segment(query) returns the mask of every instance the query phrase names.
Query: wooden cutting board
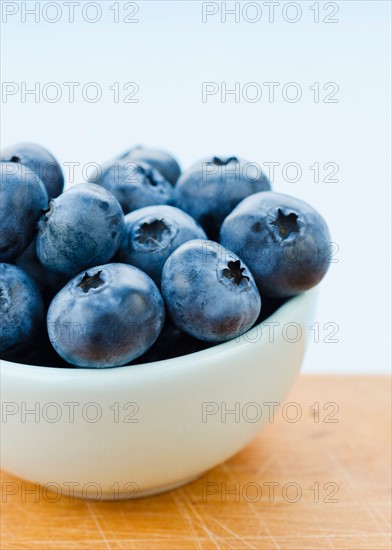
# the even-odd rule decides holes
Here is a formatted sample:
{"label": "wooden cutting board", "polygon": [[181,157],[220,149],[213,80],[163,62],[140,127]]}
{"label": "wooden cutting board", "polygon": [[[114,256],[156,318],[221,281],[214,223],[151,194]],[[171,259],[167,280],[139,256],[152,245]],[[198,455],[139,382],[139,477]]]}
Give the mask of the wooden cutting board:
{"label": "wooden cutting board", "polygon": [[49,502],[48,494],[3,472],[2,489],[8,481],[15,483],[16,495],[2,495],[2,550],[17,549],[53,550],[192,549],[358,549],[371,550],[391,548],[391,476],[390,472],[391,428],[391,380],[384,376],[303,376],[299,378],[286,402],[286,406],[254,441],[233,458],[190,485],[169,493],[136,501],[105,503],[70,502],[65,496],[57,502]]}

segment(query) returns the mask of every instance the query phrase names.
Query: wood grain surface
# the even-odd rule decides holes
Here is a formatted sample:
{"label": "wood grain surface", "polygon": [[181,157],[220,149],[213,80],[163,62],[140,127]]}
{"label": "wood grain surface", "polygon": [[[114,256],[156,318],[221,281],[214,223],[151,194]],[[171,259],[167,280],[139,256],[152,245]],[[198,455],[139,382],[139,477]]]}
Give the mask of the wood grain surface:
{"label": "wood grain surface", "polygon": [[[61,497],[57,502],[50,502],[51,494],[2,472],[2,489],[14,483],[15,495],[2,494],[1,512],[2,532],[1,549],[69,550],[178,549],[350,549],[391,549],[391,476],[390,472],[391,448],[391,379],[384,376],[303,376],[298,381],[287,399],[285,408],[275,414],[274,420],[239,454],[191,484],[166,494],[134,501],[118,502],[88,502]],[[301,416],[296,423],[292,421],[300,412]]]}

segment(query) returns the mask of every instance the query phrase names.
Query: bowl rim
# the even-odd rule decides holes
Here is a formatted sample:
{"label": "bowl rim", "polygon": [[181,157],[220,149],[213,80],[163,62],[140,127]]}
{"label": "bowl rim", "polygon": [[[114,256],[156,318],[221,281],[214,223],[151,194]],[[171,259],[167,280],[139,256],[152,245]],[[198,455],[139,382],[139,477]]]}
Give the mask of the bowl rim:
{"label": "bowl rim", "polygon": [[[182,362],[182,368],[190,368],[190,366],[201,361],[206,357],[213,359],[220,355],[227,355],[234,351],[238,353],[244,346],[253,343],[252,338],[262,326],[285,314],[294,308],[298,305],[307,301],[313,302],[317,295],[317,290],[313,288],[298,295],[291,297],[268,317],[241,335],[226,342],[221,343],[206,349],[175,357],[151,362],[111,367],[99,368],[75,367],[56,367],[18,363],[4,359],[0,359],[0,374],[7,370],[16,375],[21,373],[27,370],[31,374],[35,373],[39,375],[45,374],[46,377],[62,375],[62,377],[87,376],[107,376],[119,371],[124,374],[132,372],[137,373],[141,371],[150,371],[156,369],[175,368]],[[245,340],[247,335],[249,335],[249,340]],[[186,365],[183,364],[186,358]]]}

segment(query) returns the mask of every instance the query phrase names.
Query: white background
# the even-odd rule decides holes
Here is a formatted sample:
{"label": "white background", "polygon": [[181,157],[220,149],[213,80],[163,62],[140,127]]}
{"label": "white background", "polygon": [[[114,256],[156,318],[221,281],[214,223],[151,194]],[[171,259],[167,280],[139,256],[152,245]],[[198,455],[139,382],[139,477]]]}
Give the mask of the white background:
{"label": "white background", "polygon": [[[183,167],[204,156],[214,154],[237,154],[257,163],[279,162],[273,189],[295,195],[316,206],[330,224],[332,238],[339,247],[336,260],[320,287],[317,321],[320,325],[320,342],[311,344],[303,370],[314,372],[385,372],[389,370],[390,315],[390,212],[390,2],[338,1],[337,23],[322,22],[333,10],[323,2],[300,2],[301,13],[296,23],[288,22],[297,14],[283,2],[277,7],[271,23],[265,2],[257,2],[263,13],[258,22],[250,23],[257,15],[254,6],[243,13],[244,1],[240,6],[240,20],[236,23],[232,14],[222,23],[222,11],[202,22],[202,2],[138,2],[137,24],[122,22],[131,9],[125,2],[98,2],[102,18],[92,24],[97,12],[93,6],[83,14],[82,3],[75,5],[75,22],[69,22],[68,7],[58,1],[60,20],[54,24],[44,20],[57,18],[55,9],[42,0],[37,15],[24,15],[24,9],[34,7],[34,2],[2,2],[2,81],[16,83],[17,94],[2,96],[2,145],[33,140],[50,148],[61,162],[101,162],[138,143],[166,148],[177,155]],[[254,82],[260,84],[263,96],[255,103],[230,95],[224,103],[218,94],[202,102],[202,82],[227,83],[227,88]],[[337,183],[314,182],[311,164],[338,163]],[[124,103],[124,90],[117,104],[110,86],[116,83],[138,82],[137,103]],[[295,184],[284,179],[281,166],[294,161],[302,167],[302,178]],[[284,83],[296,82],[303,92],[300,100],[292,104],[281,97]],[[103,99],[90,104],[80,92],[87,82],[98,82]],[[338,83],[337,103],[324,103],[324,83]],[[324,343],[326,322],[338,324],[337,343]],[[46,100],[54,96],[55,88],[43,90],[45,83],[56,82],[63,94],[57,103]],[[268,89],[263,82],[279,82],[273,103],[268,101]],[[70,102],[64,82],[78,82],[74,102]],[[22,95],[22,81],[28,88],[41,87],[39,97]],[[311,86],[320,82],[321,100],[316,104]],[[320,22],[315,24],[311,5],[320,7]],[[114,23],[114,5],[118,4],[120,22]],[[76,181],[83,179],[79,168]],[[5,10],[18,12],[7,16]],[[321,180],[327,175],[321,169]]]}

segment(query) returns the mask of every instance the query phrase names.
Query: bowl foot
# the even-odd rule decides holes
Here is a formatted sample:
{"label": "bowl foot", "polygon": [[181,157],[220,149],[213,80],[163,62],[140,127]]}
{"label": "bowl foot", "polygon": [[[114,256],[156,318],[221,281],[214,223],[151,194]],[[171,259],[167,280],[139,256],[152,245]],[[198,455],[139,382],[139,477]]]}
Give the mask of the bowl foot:
{"label": "bowl foot", "polygon": [[103,492],[97,497],[96,493],[90,497],[84,493],[76,491],[73,491],[72,497],[85,500],[88,502],[105,501],[116,501],[135,500],[151,496],[158,495],[162,493],[177,489],[191,482],[204,475],[204,472],[176,482],[143,490],[127,491],[121,491],[114,493],[113,491]]}

